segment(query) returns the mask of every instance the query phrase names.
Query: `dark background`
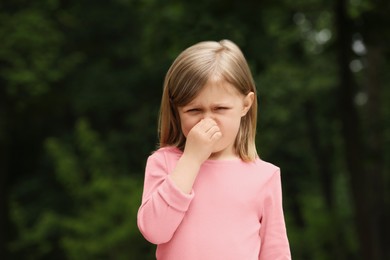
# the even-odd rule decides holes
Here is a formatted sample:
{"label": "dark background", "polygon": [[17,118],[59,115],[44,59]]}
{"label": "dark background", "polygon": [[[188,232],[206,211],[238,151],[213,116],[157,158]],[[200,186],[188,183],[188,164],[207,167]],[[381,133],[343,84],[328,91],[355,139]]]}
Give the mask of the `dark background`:
{"label": "dark background", "polygon": [[80,0],[45,0],[39,1],[1,0],[0,8],[0,259],[153,259],[155,247],[144,240],[136,227],[136,215],[141,199],[145,159],[157,146],[157,118],[164,76],[174,58],[184,49],[199,41],[229,39],[237,43],[247,57],[258,88],[259,110],[257,144],[260,157],[281,167],[286,221],[293,259],[390,259],[389,235],[390,133],[389,47],[390,43],[390,2],[383,0],[273,0],[251,1],[199,0],[195,1],[122,0],[104,1]]}

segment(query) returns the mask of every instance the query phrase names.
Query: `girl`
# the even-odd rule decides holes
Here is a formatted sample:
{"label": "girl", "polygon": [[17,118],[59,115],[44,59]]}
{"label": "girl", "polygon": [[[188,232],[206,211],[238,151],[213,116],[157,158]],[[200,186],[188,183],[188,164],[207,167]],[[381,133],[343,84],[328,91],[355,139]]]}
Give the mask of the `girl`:
{"label": "girl", "polygon": [[144,189],[141,205],[138,212],[138,227],[147,240],[157,245],[156,258],[163,260],[249,260],[260,259],[264,260],[291,259],[283,214],[280,172],[279,168],[260,159],[257,155],[255,143],[257,112],[256,89],[249,67],[240,49],[232,41],[225,40],[218,42],[201,42],[183,51],[172,64],[165,78],[159,121],[160,148],[149,157],[146,165]]}

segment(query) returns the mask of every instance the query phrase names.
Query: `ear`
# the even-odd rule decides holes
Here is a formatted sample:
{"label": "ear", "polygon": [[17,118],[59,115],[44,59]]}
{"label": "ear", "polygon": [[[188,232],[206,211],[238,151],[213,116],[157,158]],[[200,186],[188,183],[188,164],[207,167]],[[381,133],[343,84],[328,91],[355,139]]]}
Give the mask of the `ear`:
{"label": "ear", "polygon": [[251,92],[249,93],[244,97],[243,102],[243,107],[241,117],[245,116],[251,107],[254,101],[255,96],[254,92]]}

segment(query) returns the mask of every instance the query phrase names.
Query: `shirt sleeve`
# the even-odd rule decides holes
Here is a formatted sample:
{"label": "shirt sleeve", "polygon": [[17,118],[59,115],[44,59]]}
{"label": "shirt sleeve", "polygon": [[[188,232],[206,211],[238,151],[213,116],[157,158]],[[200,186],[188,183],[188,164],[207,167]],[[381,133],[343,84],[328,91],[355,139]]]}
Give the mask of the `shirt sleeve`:
{"label": "shirt sleeve", "polygon": [[260,228],[261,245],[259,257],[259,260],[290,260],[291,256],[285,223],[282,202],[282,188],[281,183],[280,170],[278,169],[273,175],[267,184],[264,203],[263,212],[261,220],[261,230]]}
{"label": "shirt sleeve", "polygon": [[145,177],[143,194],[142,199],[142,203],[138,211],[137,219],[137,223],[140,231],[149,242],[156,244],[161,244],[169,241],[180,224],[194,196],[194,193],[186,194],[180,191],[174,184],[169,175],[166,159],[163,153],[156,152],[148,158],[145,171]]}

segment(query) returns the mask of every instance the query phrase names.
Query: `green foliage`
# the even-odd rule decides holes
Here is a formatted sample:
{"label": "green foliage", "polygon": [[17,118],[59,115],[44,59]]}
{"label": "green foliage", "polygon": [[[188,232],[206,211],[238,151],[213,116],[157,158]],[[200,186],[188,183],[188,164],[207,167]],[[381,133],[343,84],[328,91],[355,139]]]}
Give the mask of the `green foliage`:
{"label": "green foliage", "polygon": [[[374,190],[361,190],[365,198],[375,198],[389,206],[390,132],[390,108],[386,103],[390,98],[388,69],[389,47],[388,17],[389,5],[383,1],[354,0],[346,1],[349,24],[345,24],[351,44],[359,40],[366,50],[359,53],[352,48],[347,49],[351,69],[346,72],[351,77],[353,92],[349,96],[358,112],[358,122],[352,130],[365,134],[353,141],[365,144],[363,160],[354,162],[362,168],[373,167],[366,175],[371,177],[358,176],[347,167],[350,157],[341,116],[343,110],[339,100],[341,83],[336,5],[339,1],[310,0],[244,1],[133,1],[127,0],[103,1],[6,1],[0,3],[0,170],[4,177],[0,181],[0,210],[7,209],[6,214],[0,214],[0,245],[6,237],[6,259],[154,259],[154,247],[144,240],[136,227],[136,215],[141,199],[145,160],[157,145],[156,126],[164,76],[170,64],[180,51],[198,41],[231,39],[241,47],[251,66],[259,94],[258,149],[262,158],[281,167],[282,173],[285,212],[293,259],[356,259],[368,245],[363,242],[356,224],[359,193],[352,192],[356,179],[379,180],[376,188],[385,190],[382,197]],[[376,203],[367,212],[380,219]],[[367,54],[377,51],[379,59]],[[376,113],[371,112],[376,103],[379,107]],[[379,96],[376,102],[370,102],[375,95]],[[384,209],[384,220],[390,216]]]}
{"label": "green foliage", "polygon": [[0,59],[3,65],[0,75],[3,80],[7,82],[6,89],[9,95],[18,97],[29,96],[38,96],[47,93],[52,85],[58,82],[70,68],[74,62],[71,57],[62,57],[61,46],[64,40],[64,34],[58,29],[56,24],[45,11],[33,8],[29,9],[28,8],[12,14],[0,13],[0,22],[3,26],[0,27],[0,36],[2,40],[0,44]]}
{"label": "green foliage", "polygon": [[11,243],[10,248],[16,252],[25,252],[24,257],[32,259],[42,258],[57,248],[65,253],[65,259],[126,259],[130,256],[140,260],[141,254],[133,249],[134,243],[143,244],[136,223],[136,216],[142,192],[142,184],[139,179],[131,178],[113,163],[109,152],[96,132],[89,125],[86,120],[79,120],[69,143],[61,141],[57,138],[48,138],[45,145],[47,153],[53,165],[53,174],[61,190],[63,199],[58,209],[49,208],[42,208],[32,224],[27,212],[15,197],[12,201],[11,213],[20,237]]}

